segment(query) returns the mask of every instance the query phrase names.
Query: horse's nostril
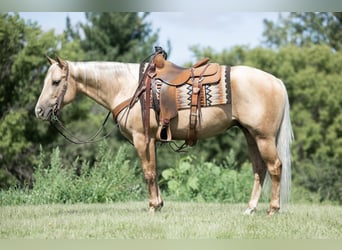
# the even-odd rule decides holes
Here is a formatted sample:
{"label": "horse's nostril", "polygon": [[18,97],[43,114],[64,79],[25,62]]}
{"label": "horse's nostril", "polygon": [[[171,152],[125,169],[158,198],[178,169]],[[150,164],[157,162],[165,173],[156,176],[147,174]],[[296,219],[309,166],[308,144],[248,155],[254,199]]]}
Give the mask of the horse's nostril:
{"label": "horse's nostril", "polygon": [[39,107],[37,107],[35,111],[36,117],[38,118],[42,117],[44,112],[43,108]]}

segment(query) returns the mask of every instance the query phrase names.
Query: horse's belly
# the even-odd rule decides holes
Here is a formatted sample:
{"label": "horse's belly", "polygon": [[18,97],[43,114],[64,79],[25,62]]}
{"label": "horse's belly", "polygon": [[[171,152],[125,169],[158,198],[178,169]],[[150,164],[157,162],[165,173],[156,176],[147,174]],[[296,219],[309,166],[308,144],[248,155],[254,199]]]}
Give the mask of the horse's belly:
{"label": "horse's belly", "polygon": [[[197,138],[200,139],[211,137],[219,134],[225,131],[230,128],[233,124],[232,114],[231,109],[231,105],[221,105],[217,106],[201,108],[201,120],[198,116],[196,129],[197,133]],[[171,121],[172,139],[177,140],[182,140],[186,139],[189,130],[190,110],[186,109],[187,110],[180,110],[177,117]]]}

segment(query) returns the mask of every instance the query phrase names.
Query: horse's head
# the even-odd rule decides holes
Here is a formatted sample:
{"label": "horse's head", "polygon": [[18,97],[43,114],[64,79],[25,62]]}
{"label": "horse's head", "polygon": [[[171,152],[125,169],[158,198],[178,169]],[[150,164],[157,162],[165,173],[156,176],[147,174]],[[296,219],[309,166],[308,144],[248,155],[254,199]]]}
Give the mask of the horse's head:
{"label": "horse's head", "polygon": [[69,70],[69,66],[67,62],[57,57],[57,61],[56,61],[48,57],[48,60],[51,65],[45,78],[43,88],[35,108],[35,113],[37,117],[44,120],[49,120],[57,115],[58,111],[65,105],[70,102],[75,98],[76,94],[76,87],[75,82],[71,79]]}

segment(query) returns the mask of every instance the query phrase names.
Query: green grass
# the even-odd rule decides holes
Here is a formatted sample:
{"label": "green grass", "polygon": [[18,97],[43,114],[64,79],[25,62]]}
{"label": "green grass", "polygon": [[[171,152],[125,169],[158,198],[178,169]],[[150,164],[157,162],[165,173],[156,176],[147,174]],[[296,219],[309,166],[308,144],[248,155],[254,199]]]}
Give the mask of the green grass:
{"label": "green grass", "polygon": [[97,204],[51,205],[36,205],[0,206],[0,239],[9,239],[31,238],[40,239],[82,239],[86,238],[107,239],[342,239],[342,207],[330,205],[291,205],[288,212],[271,217],[266,216],[267,204],[261,204],[257,213],[251,216],[243,215],[245,204],[201,203],[167,202],[162,211],[152,215],[147,212],[146,202],[126,202],[124,203]]}

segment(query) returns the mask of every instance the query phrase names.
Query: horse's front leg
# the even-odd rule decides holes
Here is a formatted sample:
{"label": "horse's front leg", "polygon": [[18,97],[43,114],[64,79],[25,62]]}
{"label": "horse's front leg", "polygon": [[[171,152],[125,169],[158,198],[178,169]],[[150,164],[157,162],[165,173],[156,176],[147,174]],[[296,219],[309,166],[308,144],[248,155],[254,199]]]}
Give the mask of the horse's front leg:
{"label": "horse's front leg", "polygon": [[133,136],[133,142],[140,159],[145,179],[148,187],[149,195],[149,209],[151,213],[162,208],[163,202],[158,184],[157,162],[156,151],[156,142],[155,138],[151,138],[148,144],[145,143],[145,136],[139,133]]}

